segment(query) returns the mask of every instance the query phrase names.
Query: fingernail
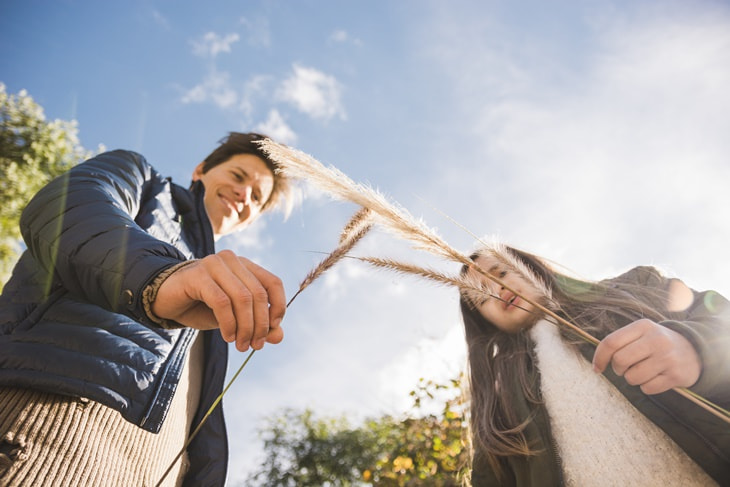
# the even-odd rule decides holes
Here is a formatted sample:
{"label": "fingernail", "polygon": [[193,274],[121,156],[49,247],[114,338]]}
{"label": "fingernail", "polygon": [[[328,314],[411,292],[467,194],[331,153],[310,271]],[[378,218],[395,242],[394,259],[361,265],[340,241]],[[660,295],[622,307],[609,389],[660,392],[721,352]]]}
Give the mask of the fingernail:
{"label": "fingernail", "polygon": [[242,343],[239,349],[240,351],[244,352],[248,350],[250,345],[250,342],[247,341]]}
{"label": "fingernail", "polygon": [[265,343],[265,338],[261,338],[261,339],[256,340],[254,349],[255,348],[258,350],[262,349],[264,347]]}

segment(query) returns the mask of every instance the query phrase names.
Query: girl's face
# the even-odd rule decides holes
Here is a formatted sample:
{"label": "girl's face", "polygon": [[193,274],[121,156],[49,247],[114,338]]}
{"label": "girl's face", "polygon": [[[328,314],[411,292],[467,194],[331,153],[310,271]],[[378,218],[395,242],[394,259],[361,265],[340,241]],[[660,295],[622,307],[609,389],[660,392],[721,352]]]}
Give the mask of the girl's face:
{"label": "girl's face", "polygon": [[523,329],[528,328],[538,320],[535,307],[516,294],[516,292],[534,302],[538,302],[539,296],[538,290],[523,277],[509,266],[490,255],[481,255],[474,259],[475,264],[488,273],[496,277],[515,292],[511,291],[492,281],[478,271],[470,268],[469,273],[481,282],[485,288],[489,290],[489,295],[485,294],[480,300],[473,303],[476,310],[486,319],[502,331],[509,333],[516,333]]}

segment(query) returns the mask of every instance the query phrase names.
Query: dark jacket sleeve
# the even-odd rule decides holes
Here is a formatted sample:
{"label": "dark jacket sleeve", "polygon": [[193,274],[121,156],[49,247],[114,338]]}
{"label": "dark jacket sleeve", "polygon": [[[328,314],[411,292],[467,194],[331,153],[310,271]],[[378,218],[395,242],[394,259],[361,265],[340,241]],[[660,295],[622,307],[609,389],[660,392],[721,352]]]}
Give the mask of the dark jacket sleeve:
{"label": "dark jacket sleeve", "polygon": [[[652,395],[643,394],[637,386],[631,386],[621,377],[616,376],[609,367],[604,374],[631,403],[660,428],[701,467],[722,485],[727,485],[727,480],[730,476],[730,436],[727,423],[673,391]],[[703,365],[703,371],[699,380],[691,389],[718,405],[727,409],[729,405],[727,400],[730,389],[730,377],[728,366],[728,357],[730,326],[730,311],[727,300],[713,291],[699,292],[692,290],[693,300],[687,309],[674,312],[667,312],[669,319],[659,323],[678,332],[687,338],[695,346]],[[662,290],[667,290],[670,281],[652,267],[638,267],[609,282]],[[662,304],[666,307],[666,298]],[[638,293],[641,289],[633,288]]]}
{"label": "dark jacket sleeve", "polygon": [[[730,304],[726,298],[713,290],[700,292],[692,289],[693,301],[687,309],[672,314],[672,318],[659,323],[681,334],[691,342],[700,357],[703,368],[700,380],[689,389],[726,408],[730,407]],[[666,278],[655,268],[648,266],[639,266],[612,280],[616,283],[638,284],[642,286],[667,290],[671,279]]]}
{"label": "dark jacket sleeve", "polygon": [[730,408],[730,305],[727,299],[713,291],[698,292],[694,291],[694,302],[688,310],[686,318],[679,320],[670,320],[662,322],[661,324],[681,334],[691,342],[699,354],[703,367],[699,380],[689,389],[694,392],[726,408]]}
{"label": "dark jacket sleeve", "polygon": [[186,259],[176,248],[151,236],[134,222],[146,191],[152,184],[164,184],[163,178],[138,154],[127,151],[113,151],[104,153],[77,166],[51,182],[34,196],[21,215],[20,225],[22,234],[29,251],[52,278],[51,287],[61,287],[79,299],[92,303],[111,311],[123,313],[138,321],[151,324],[144,313],[141,302],[142,289],[162,270]]}

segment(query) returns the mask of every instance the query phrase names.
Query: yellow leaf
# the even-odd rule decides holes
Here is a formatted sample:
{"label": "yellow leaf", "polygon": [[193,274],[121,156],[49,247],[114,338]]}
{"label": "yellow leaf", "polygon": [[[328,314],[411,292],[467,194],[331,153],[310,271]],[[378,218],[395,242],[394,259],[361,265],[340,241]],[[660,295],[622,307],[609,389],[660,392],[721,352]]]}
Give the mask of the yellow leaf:
{"label": "yellow leaf", "polygon": [[393,460],[394,471],[404,472],[413,468],[413,460],[409,457],[399,456]]}

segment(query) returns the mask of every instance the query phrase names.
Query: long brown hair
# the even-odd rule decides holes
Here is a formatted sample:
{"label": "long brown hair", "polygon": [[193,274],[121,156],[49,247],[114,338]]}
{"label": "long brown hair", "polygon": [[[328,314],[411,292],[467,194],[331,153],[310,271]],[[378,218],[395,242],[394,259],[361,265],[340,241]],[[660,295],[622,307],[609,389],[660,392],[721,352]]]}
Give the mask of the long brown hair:
{"label": "long brown hair", "polygon": [[[474,452],[486,459],[499,476],[501,472],[500,459],[511,456],[527,456],[537,453],[532,449],[524,432],[532,417],[532,413],[526,417],[518,417],[516,403],[525,402],[529,411],[534,411],[541,402],[535,381],[539,379],[534,370],[533,344],[526,330],[512,334],[501,331],[486,319],[475,309],[467,295],[463,294],[460,301],[467,345],[471,402],[471,439]],[[544,260],[532,254],[510,247],[499,247],[480,251],[472,255],[472,260],[485,253],[501,253],[502,260],[516,259],[522,268],[513,270],[532,282],[538,281],[551,292],[540,304],[549,305],[555,312],[600,340],[615,329],[641,318],[647,318],[657,321],[666,319],[667,294],[663,286],[646,286],[629,282],[593,282],[576,279],[556,271]],[[593,346],[570,334],[564,326],[560,332],[567,341],[581,348]],[[466,273],[469,267],[463,267],[462,274]],[[656,279],[662,279],[657,272]]]}

